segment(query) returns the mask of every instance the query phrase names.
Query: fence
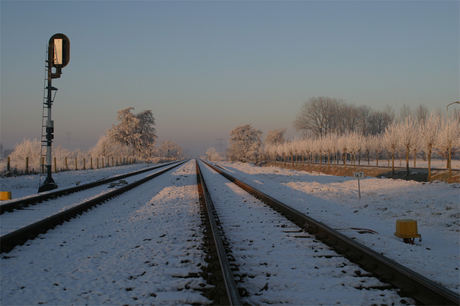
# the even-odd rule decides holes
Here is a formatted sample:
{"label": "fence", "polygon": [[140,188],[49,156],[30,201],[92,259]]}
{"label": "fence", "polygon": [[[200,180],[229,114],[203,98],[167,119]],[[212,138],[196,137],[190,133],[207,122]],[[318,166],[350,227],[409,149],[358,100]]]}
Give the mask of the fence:
{"label": "fence", "polygon": [[[52,161],[52,171],[55,173],[64,171],[77,170],[97,169],[101,168],[118,166],[135,163],[135,158],[131,157],[102,157],[92,158],[94,157],[86,158],[85,157],[79,158],[66,158],[68,157],[60,158],[54,157]],[[45,161],[42,156],[39,164],[36,159],[33,167],[29,157],[25,157],[22,167],[17,164],[21,162],[16,161],[14,166],[11,166],[11,162],[10,157],[7,157],[5,173],[25,174],[38,173],[38,170],[45,174]]]}

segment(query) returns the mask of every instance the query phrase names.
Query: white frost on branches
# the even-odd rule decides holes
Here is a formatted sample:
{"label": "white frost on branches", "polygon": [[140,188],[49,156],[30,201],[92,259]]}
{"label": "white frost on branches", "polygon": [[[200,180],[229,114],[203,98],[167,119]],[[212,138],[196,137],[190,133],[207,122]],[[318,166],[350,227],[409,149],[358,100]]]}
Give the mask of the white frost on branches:
{"label": "white frost on branches", "polygon": [[230,132],[231,137],[229,143],[228,154],[228,158],[233,161],[238,161],[245,162],[256,161],[261,153],[261,148],[262,140],[261,142],[262,131],[256,129],[249,124],[237,127]]}
{"label": "white frost on branches", "polygon": [[111,127],[107,132],[109,139],[115,142],[131,148],[134,154],[143,157],[150,156],[153,151],[156,139],[155,129],[154,127],[155,123],[153,115],[151,110],[145,110],[138,114],[130,113],[135,108],[129,107],[118,111],[118,115],[117,119],[120,123]]}

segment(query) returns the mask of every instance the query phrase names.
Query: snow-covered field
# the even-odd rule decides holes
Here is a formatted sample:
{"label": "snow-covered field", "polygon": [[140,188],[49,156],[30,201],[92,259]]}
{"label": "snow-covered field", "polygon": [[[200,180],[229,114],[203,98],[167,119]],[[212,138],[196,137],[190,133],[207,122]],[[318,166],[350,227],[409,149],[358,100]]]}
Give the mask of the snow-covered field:
{"label": "snow-covered field", "polygon": [[[197,195],[193,160],[172,172],[155,187],[141,189],[136,197],[122,196],[83,215],[75,221],[68,222],[45,234],[47,239],[37,239],[26,245],[18,247],[8,254],[11,258],[1,257],[1,305],[16,305],[26,297],[29,304],[74,304],[168,304],[207,303],[206,299],[187,289],[199,286],[200,279],[183,280],[181,288],[177,288],[177,277],[197,270],[203,259],[194,251],[197,247],[197,241],[188,241],[198,226]],[[332,176],[270,167],[257,167],[250,164],[219,162],[231,174],[283,202],[335,228],[381,253],[460,294],[459,270],[460,266],[460,184],[429,183],[372,178],[361,179],[361,200],[358,199],[358,183],[353,178]],[[58,173],[52,175],[60,189],[145,167],[145,163],[114,168]],[[38,176],[22,176],[11,178],[0,178],[1,191],[11,191],[14,198],[36,194],[38,187]],[[414,245],[405,244],[394,236],[396,219],[416,219],[423,241],[416,240]],[[360,234],[349,228],[368,228],[378,234]],[[180,255],[189,253],[194,259],[188,263],[181,262]],[[133,279],[140,279],[143,285],[138,287],[131,285]],[[152,241],[152,245],[144,246],[145,241]],[[62,233],[74,238],[63,238]]]}
{"label": "snow-covered field", "polygon": [[[358,199],[358,181],[350,177],[339,177],[316,173],[282,169],[277,167],[256,167],[249,164],[219,162],[231,174],[265,193],[334,228],[339,229],[345,234],[392,259],[460,294],[460,184],[449,184],[440,182],[424,183],[400,180],[373,178],[367,178],[360,180],[362,198]],[[400,239],[394,236],[397,219],[415,219],[418,224],[418,232],[422,237],[422,241],[416,240],[414,245],[406,244]],[[361,234],[349,228],[366,228],[377,232],[379,234]]]}
{"label": "snow-covered field", "polygon": [[1,294],[0,305],[155,305],[205,304],[210,302],[197,290],[206,286],[204,279],[198,276],[200,266],[204,264],[204,257],[200,249],[201,239],[197,232],[201,224],[194,163],[188,164],[172,170],[154,180],[93,209],[70,222],[66,222],[36,239],[16,248],[1,257]]}

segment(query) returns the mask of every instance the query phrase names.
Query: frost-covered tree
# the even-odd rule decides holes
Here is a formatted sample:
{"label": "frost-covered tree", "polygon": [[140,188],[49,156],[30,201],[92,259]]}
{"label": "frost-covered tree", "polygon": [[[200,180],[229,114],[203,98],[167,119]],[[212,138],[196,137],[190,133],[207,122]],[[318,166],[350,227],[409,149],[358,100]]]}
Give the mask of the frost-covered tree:
{"label": "frost-covered tree", "polygon": [[370,155],[372,148],[373,143],[371,137],[372,136],[366,136],[362,138],[362,142],[361,149],[364,153],[365,151],[365,157],[366,157],[368,161],[368,165],[370,165]]}
{"label": "frost-covered tree", "polygon": [[354,166],[354,169],[356,166],[356,156],[359,151],[360,151],[361,147],[361,142],[362,136],[358,133],[351,133],[347,135],[347,144],[348,152],[350,152],[352,157],[352,162]]}
{"label": "frost-covered tree", "polygon": [[131,151],[129,146],[126,146],[118,142],[113,141],[105,132],[99,139],[96,145],[89,150],[87,154],[90,157],[96,158],[101,157],[105,158],[111,156],[126,157],[131,155]]}
{"label": "frost-covered tree", "polygon": [[114,141],[122,144],[126,146],[132,146],[136,142],[137,138],[136,131],[136,127],[139,123],[139,121],[131,111],[135,109],[133,107],[129,107],[124,109],[117,111],[118,114],[117,119],[120,123],[116,125],[112,125],[112,128],[107,132],[109,137]]}
{"label": "frost-covered tree", "polygon": [[110,138],[107,134],[108,133],[104,133],[99,139],[96,145],[91,149],[90,148],[91,155],[96,156],[94,157],[101,156],[105,157],[111,155],[113,150],[112,149],[114,142],[112,142]]}
{"label": "frost-covered tree", "polygon": [[348,148],[349,150],[348,143],[348,135],[346,134],[343,135],[342,134],[338,140],[338,145],[342,155],[343,159],[344,170],[346,171],[346,163]]}
{"label": "frost-covered tree", "polygon": [[441,125],[441,118],[433,110],[423,123],[419,126],[421,147],[425,150],[427,156],[428,162],[428,181],[431,181],[431,157],[433,148],[436,146],[438,141],[439,141],[438,137]]}
{"label": "frost-covered tree", "polygon": [[416,144],[416,137],[417,127],[415,121],[411,115],[407,115],[403,121],[396,125],[396,132],[398,136],[399,140],[400,147],[405,150],[406,154],[406,174],[408,175],[410,174],[409,165],[409,158],[411,147]]}
{"label": "frost-covered tree", "polygon": [[290,157],[291,162],[291,166],[294,167],[294,162],[296,157],[299,152],[299,149],[298,140],[293,140],[295,141],[289,140],[284,144],[284,145],[286,152]]}
{"label": "frost-covered tree", "polygon": [[452,149],[456,147],[460,133],[460,122],[452,117],[448,117],[444,120],[442,128],[439,134],[439,140],[435,145],[438,150],[440,154],[446,154],[447,158],[447,164],[446,166],[449,170],[449,178],[451,175],[451,167]]}
{"label": "frost-covered tree", "polygon": [[182,154],[182,147],[175,143],[170,140],[166,140],[161,143],[160,149],[159,147],[160,154],[162,157],[171,158],[179,158]]}
{"label": "frost-covered tree", "polygon": [[279,129],[271,130],[267,132],[267,135],[264,140],[264,143],[270,145],[283,143],[285,142],[285,138],[286,128],[282,129]]}
{"label": "frost-covered tree", "polygon": [[220,155],[216,150],[215,148],[211,147],[206,152],[206,156],[208,161],[216,161],[220,160]]}
{"label": "frost-covered tree", "polygon": [[382,136],[378,135],[379,136],[375,135],[376,136],[371,136],[368,140],[368,141],[370,144],[370,149],[371,147],[373,151],[374,150],[376,161],[376,166],[380,165],[379,164],[379,160],[380,154],[383,148],[384,149]]}
{"label": "frost-covered tree", "polygon": [[152,151],[156,141],[157,137],[155,127],[154,129],[155,121],[151,110],[145,110],[135,115],[139,122],[136,128],[136,134],[139,135],[137,138],[138,139],[134,146],[141,155],[148,156],[151,151]]}
{"label": "frost-covered tree", "polygon": [[394,176],[395,172],[394,164],[395,152],[398,145],[399,138],[396,125],[391,125],[386,128],[386,130],[383,139],[384,146],[387,148],[388,152],[391,152],[392,166],[392,173]]}
{"label": "frost-covered tree", "polygon": [[25,169],[25,162],[27,156],[28,158],[29,168],[37,170],[40,168],[40,150],[41,144],[39,140],[37,139],[32,140],[28,139],[24,139],[21,143],[15,145],[13,152],[10,155],[10,162],[12,167],[18,169]]}
{"label": "frost-covered tree", "polygon": [[255,129],[251,124],[247,124],[242,126],[237,127],[230,132],[231,137],[229,141],[228,156],[230,160],[235,161],[248,162],[253,161],[257,159],[261,152],[261,141],[262,131]]}
{"label": "frost-covered tree", "polygon": [[136,115],[130,112],[135,109],[132,106],[124,109],[117,111],[118,115],[117,119],[120,123],[111,127],[107,133],[110,139],[123,145],[131,147],[134,154],[143,155],[148,155],[155,143],[157,136],[156,137],[154,125],[155,124],[151,109],[144,111]]}
{"label": "frost-covered tree", "polygon": [[334,133],[330,133],[332,134],[328,134],[328,136],[323,139],[323,147],[325,152],[327,152],[327,156],[328,162],[327,170],[331,169],[330,168],[331,155],[335,152],[336,147],[337,135]]}
{"label": "frost-covered tree", "polygon": [[302,156],[302,168],[304,167],[305,159],[307,160],[307,165],[310,166],[310,161],[311,143],[311,139],[307,138],[302,140],[301,140],[299,144],[299,149],[300,153]]}

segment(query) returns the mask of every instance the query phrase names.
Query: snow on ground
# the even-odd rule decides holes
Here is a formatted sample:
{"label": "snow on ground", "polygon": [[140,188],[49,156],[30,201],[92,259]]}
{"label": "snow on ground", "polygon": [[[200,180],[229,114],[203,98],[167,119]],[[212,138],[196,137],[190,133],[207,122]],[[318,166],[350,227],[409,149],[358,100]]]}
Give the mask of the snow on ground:
{"label": "snow on ground", "polygon": [[[188,241],[198,227],[199,219],[193,160],[174,171],[162,184],[139,191],[136,197],[122,196],[48,232],[45,239],[36,239],[8,254],[11,258],[1,258],[1,305],[16,305],[25,297],[31,304],[41,302],[48,304],[137,304],[156,303],[160,304],[207,303],[203,298],[187,289],[198,285],[199,279],[189,284],[183,279],[181,290],[177,289],[177,277],[196,270],[202,259],[196,252],[197,241]],[[361,180],[362,200],[358,199],[357,181],[348,177],[339,177],[271,167],[260,167],[239,163],[219,163],[232,174],[277,199],[335,228],[340,228],[345,234],[429,278],[459,293],[460,184],[426,183],[388,179],[368,178]],[[94,170],[61,172],[52,175],[60,188],[75,186],[78,181],[82,184],[117,174],[133,171],[147,166],[146,163]],[[36,194],[38,187],[38,175],[0,178],[1,191],[12,191],[13,198]],[[396,220],[411,218],[418,221],[418,228],[423,240],[412,245],[405,244],[394,236]],[[350,227],[373,229],[379,234],[359,234]],[[181,263],[180,255],[190,253],[194,260],[188,263]],[[142,285],[132,285],[134,279],[140,279]],[[151,241],[151,245],[145,246],[145,241]]]}
{"label": "snow on ground", "polygon": [[[66,171],[56,173],[52,173],[52,177],[58,186],[59,189],[74,187],[78,184],[84,184],[107,178],[118,174],[122,174],[148,167],[158,166],[158,164],[150,164],[138,163],[140,164],[135,164],[113,167],[109,167],[90,170]],[[0,191],[10,191],[12,194],[12,200],[26,196],[32,195],[36,195],[39,187],[44,181],[47,175],[43,175],[40,182],[40,175],[36,174],[31,175],[22,175],[14,177],[0,177]]]}
{"label": "snow on ground", "polygon": [[[338,254],[330,248],[319,242],[313,236],[302,234],[300,228],[288,221],[284,217],[224,178],[215,171],[202,167],[202,171],[212,198],[223,229],[231,247],[239,275],[243,275],[240,285],[246,289],[250,295],[242,299],[244,304],[253,305],[279,304],[303,305],[399,305],[404,303],[415,305],[415,301],[407,298],[402,298],[397,294],[397,290],[386,290],[373,288],[386,286],[375,278],[363,276],[367,273],[355,264],[340,256],[332,257]],[[369,288],[364,290],[358,288]]]}
{"label": "snow on ground", "polygon": [[[358,195],[358,181],[350,177],[339,177],[317,173],[310,173],[273,167],[257,167],[250,164],[218,162],[232,175],[259,189],[267,194],[332,227],[340,229],[344,233],[371,248],[460,294],[460,184],[450,184],[438,182],[428,183],[390,179],[368,178],[360,180],[362,199]],[[394,236],[397,219],[415,219],[418,224],[418,231],[422,238],[421,243],[417,238],[414,245],[404,244],[402,240]],[[349,228],[367,228],[375,231],[379,234],[361,234]]]}
{"label": "snow on ground", "polygon": [[[201,224],[194,164],[188,163],[150,182],[99,206],[71,221],[63,224],[48,232],[42,236],[16,248],[1,258],[1,305],[138,305],[156,305],[205,304],[210,302],[200,292],[192,289],[205,287],[205,281],[197,275],[205,261],[200,249],[201,239],[198,233]],[[190,273],[194,273],[194,277],[187,277]]]}

